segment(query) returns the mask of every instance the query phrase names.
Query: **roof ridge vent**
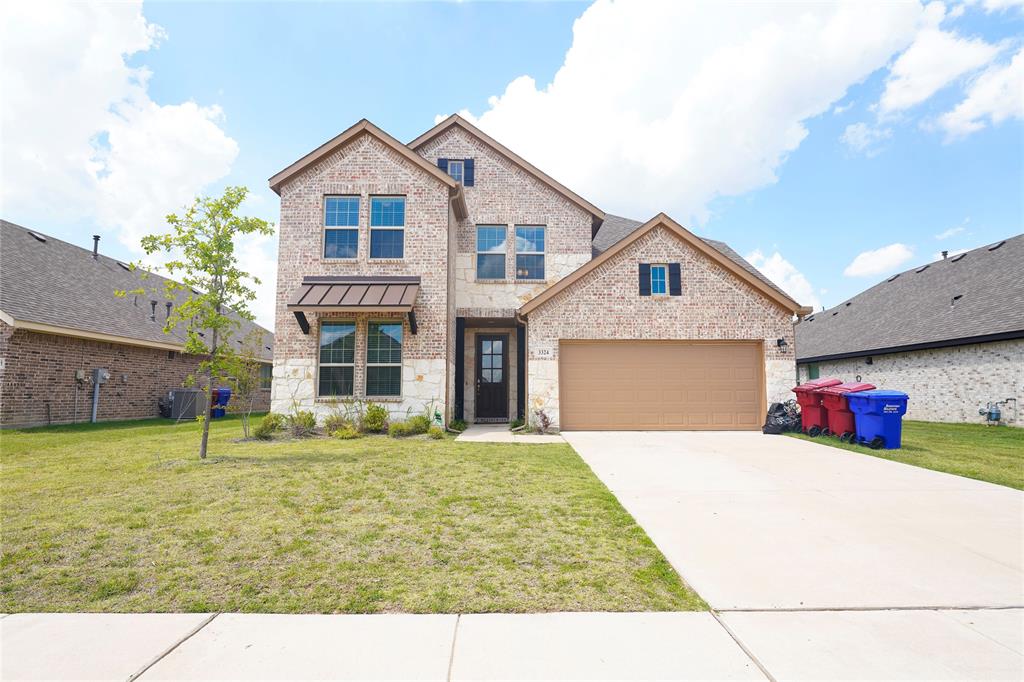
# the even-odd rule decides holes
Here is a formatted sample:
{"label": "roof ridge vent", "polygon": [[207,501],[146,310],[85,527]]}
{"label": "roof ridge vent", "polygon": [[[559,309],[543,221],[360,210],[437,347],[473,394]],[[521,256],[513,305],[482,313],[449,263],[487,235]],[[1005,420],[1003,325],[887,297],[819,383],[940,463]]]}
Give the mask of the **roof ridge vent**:
{"label": "roof ridge vent", "polygon": [[988,251],[992,251],[996,250],[1005,244],[1006,240],[1002,240],[1002,241],[988,247]]}
{"label": "roof ridge vent", "polygon": [[886,280],[887,283],[893,281],[899,277],[901,273],[897,273]]}
{"label": "roof ridge vent", "polygon": [[42,243],[44,243],[48,240],[44,236],[35,232],[28,230],[28,234],[33,238]]}
{"label": "roof ridge vent", "polygon": [[930,263],[925,265],[915,270],[915,273],[920,273],[924,271],[930,267]]}
{"label": "roof ridge vent", "polygon": [[955,256],[951,258],[951,262],[957,262],[961,260],[967,255],[966,253],[962,253]]}

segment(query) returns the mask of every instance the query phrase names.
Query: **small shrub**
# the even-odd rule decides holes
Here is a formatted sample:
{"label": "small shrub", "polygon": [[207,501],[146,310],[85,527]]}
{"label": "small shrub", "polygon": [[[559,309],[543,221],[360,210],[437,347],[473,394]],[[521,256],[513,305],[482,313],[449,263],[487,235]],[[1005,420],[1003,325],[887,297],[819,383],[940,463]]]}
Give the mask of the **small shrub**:
{"label": "small shrub", "polygon": [[455,431],[461,432],[466,430],[468,424],[462,419],[453,419],[449,424],[449,428]]}
{"label": "small shrub", "polygon": [[539,433],[544,434],[548,433],[551,427],[551,420],[544,410],[536,410],[534,413],[536,417],[536,426]]}
{"label": "small shrub", "polygon": [[412,431],[412,433],[418,434],[427,433],[431,426],[431,418],[425,415],[416,415],[407,420],[407,424]]}
{"label": "small shrub", "polygon": [[278,425],[270,418],[273,414],[269,414],[261,420],[253,430],[253,437],[260,440],[270,440],[277,429],[278,431]]}
{"label": "small shrub", "polygon": [[524,421],[518,418],[511,421],[509,425],[510,430],[513,430],[523,426]]}
{"label": "small shrub", "polygon": [[409,436],[414,435],[413,429],[408,421],[403,421],[399,422],[392,422],[388,428],[388,435],[394,438],[403,438]]}
{"label": "small shrub", "polygon": [[386,430],[388,421],[388,412],[385,407],[370,402],[366,407],[363,417],[362,427],[363,431],[373,433],[381,433]]}
{"label": "small shrub", "polygon": [[289,417],[289,429],[293,437],[300,438],[312,436],[316,429],[316,418],[314,412],[302,410],[298,410]]}
{"label": "small shrub", "polygon": [[332,435],[336,438],[344,440],[356,439],[362,437],[362,435],[352,424],[348,424],[333,431]]}
{"label": "small shrub", "polygon": [[325,418],[323,426],[324,432],[329,435],[333,435],[339,430],[347,427],[351,427],[351,422],[342,414],[335,413],[329,415]]}
{"label": "small shrub", "polygon": [[265,415],[261,423],[272,432],[281,430],[285,425],[285,417],[278,413],[271,412]]}
{"label": "small shrub", "polygon": [[433,439],[438,440],[445,438],[445,432],[440,426],[432,425],[427,432],[428,436]]}

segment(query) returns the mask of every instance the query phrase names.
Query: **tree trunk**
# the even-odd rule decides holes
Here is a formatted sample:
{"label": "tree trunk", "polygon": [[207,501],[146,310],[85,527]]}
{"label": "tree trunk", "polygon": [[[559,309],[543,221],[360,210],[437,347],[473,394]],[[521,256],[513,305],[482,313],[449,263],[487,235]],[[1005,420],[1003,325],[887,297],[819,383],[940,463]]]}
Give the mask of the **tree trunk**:
{"label": "tree trunk", "polygon": [[215,328],[212,333],[211,350],[211,357],[210,364],[207,371],[207,400],[206,413],[204,414],[202,435],[199,455],[201,459],[205,459],[207,455],[208,442],[213,398],[213,362],[212,358],[215,356],[217,348],[217,331]]}

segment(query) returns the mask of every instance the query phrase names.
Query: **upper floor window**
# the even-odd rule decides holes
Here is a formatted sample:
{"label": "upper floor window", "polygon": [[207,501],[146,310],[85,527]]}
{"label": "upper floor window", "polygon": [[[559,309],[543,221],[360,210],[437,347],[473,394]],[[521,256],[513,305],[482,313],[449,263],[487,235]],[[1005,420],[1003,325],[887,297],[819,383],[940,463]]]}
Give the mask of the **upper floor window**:
{"label": "upper floor window", "polygon": [[403,326],[401,322],[369,322],[367,330],[366,384],[366,395],[372,397],[401,396],[402,346]]}
{"label": "upper floor window", "polygon": [[358,248],[359,196],[330,196],[325,198],[324,215],[324,258],[356,258]]}
{"label": "upper floor window", "polygon": [[452,178],[458,182],[463,182],[464,176],[464,164],[463,160],[450,159],[448,163],[448,173]]}
{"label": "upper floor window", "polygon": [[523,280],[545,280],[544,256],[545,248],[545,228],[541,226],[516,226],[516,279]]}
{"label": "upper floor window", "polygon": [[377,259],[400,259],[404,257],[405,197],[371,197],[370,216],[370,258]]}
{"label": "upper floor window", "polygon": [[667,265],[651,265],[650,275],[651,273],[651,295],[664,295],[668,293],[668,278]]}
{"label": "upper floor window", "polygon": [[506,226],[477,226],[477,279],[505,279],[506,240]]}
{"label": "upper floor window", "polygon": [[355,339],[356,328],[355,323],[350,321],[338,322],[321,322],[320,330],[318,392],[318,396],[353,396]]}

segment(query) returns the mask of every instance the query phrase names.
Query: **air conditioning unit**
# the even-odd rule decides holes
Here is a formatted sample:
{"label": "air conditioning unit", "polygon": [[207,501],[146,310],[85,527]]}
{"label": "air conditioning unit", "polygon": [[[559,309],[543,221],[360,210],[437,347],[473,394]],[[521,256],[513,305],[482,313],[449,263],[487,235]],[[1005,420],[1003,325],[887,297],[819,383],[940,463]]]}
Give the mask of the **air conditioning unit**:
{"label": "air conditioning unit", "polygon": [[206,398],[205,393],[199,388],[178,388],[169,391],[166,398],[160,400],[160,411],[162,416],[173,419],[195,419],[197,415],[204,414]]}

